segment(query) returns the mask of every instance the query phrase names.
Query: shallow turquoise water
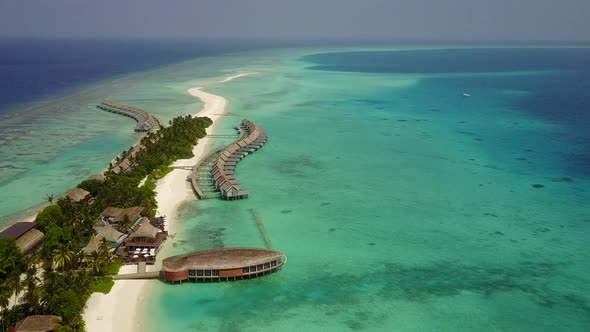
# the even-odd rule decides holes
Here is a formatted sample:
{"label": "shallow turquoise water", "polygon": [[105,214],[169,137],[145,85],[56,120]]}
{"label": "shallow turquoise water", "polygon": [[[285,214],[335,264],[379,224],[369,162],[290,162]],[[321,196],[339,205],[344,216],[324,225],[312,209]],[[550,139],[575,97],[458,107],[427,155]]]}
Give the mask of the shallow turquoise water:
{"label": "shallow turquoise water", "polygon": [[[348,73],[308,70],[296,51],[278,53],[276,63],[256,76],[207,89],[230,98],[230,110],[263,126],[269,134],[269,143],[239,164],[237,177],[251,195],[249,199],[232,203],[214,200],[187,203],[181,212],[179,232],[172,242],[170,254],[223,246],[264,246],[250,210],[258,209],[276,249],[287,254],[289,262],[280,272],[258,280],[215,284],[157,285],[146,309],[150,330],[169,329],[177,331],[210,330],[323,330],[390,330],[413,331],[436,330],[581,331],[590,329],[589,266],[586,239],[589,230],[588,179],[563,155],[574,154],[579,146],[570,145],[570,127],[529,114],[521,105],[528,93],[525,80],[547,79],[546,73],[475,74],[459,79],[454,75]],[[525,82],[518,87],[486,86],[495,76]],[[225,117],[222,129],[228,133],[240,117]],[[460,96],[467,80],[473,86],[471,99]],[[535,183],[545,184],[541,190],[531,187]]]}
{"label": "shallow turquoise water", "polygon": [[[177,115],[192,113],[202,105],[185,92],[188,87],[209,84],[238,72],[256,71],[256,75],[205,89],[228,98],[233,116],[223,117],[219,132],[232,133],[232,126],[245,116],[266,129],[270,139],[264,148],[242,161],[237,169],[239,182],[252,193],[248,200],[233,202],[213,200],[187,202],[179,212],[178,233],[168,244],[170,255],[221,246],[264,246],[250,209],[258,209],[275,248],[288,256],[288,264],[279,272],[264,278],[241,282],[208,284],[156,285],[143,311],[146,329],[154,331],[233,330],[341,331],[346,330],[452,331],[465,330],[539,331],[584,331],[590,329],[590,271],[587,238],[590,227],[588,179],[583,162],[589,138],[571,122],[587,123],[586,117],[563,122],[531,102],[554,106],[551,94],[529,98],[559,80],[546,72],[445,74],[411,73],[406,74],[358,73],[309,70],[301,57],[323,50],[292,49],[243,53],[198,60],[122,78],[55,102],[58,113],[41,117],[44,122],[18,123],[7,127],[18,133],[32,126],[31,133],[1,147],[2,158],[17,167],[0,169],[0,215],[21,211],[35,204],[46,191],[63,191],[102,169],[116,152],[136,141],[133,121],[97,111],[93,105],[103,97],[132,104],[153,112],[166,121]],[[471,99],[460,96],[464,88],[472,93]],[[569,92],[573,100],[580,96],[575,92]],[[531,184],[544,184],[539,190]]]}
{"label": "shallow turquoise water", "polygon": [[155,114],[165,123],[177,116],[197,112],[202,105],[200,101],[186,93],[186,89],[199,79],[205,83],[207,78],[221,76],[228,69],[228,64],[218,64],[214,58],[202,58],[193,61],[129,75],[83,88],[72,94],[62,97],[33,102],[16,107],[12,112],[4,112],[0,118],[0,229],[26,215],[31,208],[42,202],[45,194],[59,195],[91,175],[101,172],[118,153],[134,144],[141,137],[132,131],[135,125],[133,120],[98,110],[96,106],[104,98],[135,105]]}

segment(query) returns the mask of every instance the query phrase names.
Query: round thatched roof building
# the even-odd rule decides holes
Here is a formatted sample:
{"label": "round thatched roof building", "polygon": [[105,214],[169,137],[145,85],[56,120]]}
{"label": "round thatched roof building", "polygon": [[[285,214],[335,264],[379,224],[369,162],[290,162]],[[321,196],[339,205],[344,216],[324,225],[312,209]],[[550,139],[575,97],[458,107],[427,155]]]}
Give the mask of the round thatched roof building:
{"label": "round thatched roof building", "polygon": [[276,251],[258,248],[222,248],[220,249],[213,249],[174,256],[164,259],[162,264],[165,278],[167,281],[202,280],[232,280],[248,278],[262,275],[273,272],[280,268],[286,261],[285,255]]}

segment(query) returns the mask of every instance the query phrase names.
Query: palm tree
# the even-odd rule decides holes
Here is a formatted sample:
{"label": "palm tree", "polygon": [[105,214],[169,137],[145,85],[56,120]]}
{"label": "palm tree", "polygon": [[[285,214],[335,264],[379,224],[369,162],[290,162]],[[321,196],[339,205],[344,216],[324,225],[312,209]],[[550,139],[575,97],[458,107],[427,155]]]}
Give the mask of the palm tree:
{"label": "palm tree", "polygon": [[99,272],[102,267],[104,264],[104,263],[100,254],[96,251],[95,251],[91,253],[90,266],[95,273]]}
{"label": "palm tree", "polygon": [[65,264],[66,266],[73,258],[75,254],[73,251],[68,248],[64,246],[63,246],[58,249],[53,250],[53,259],[55,263],[57,266],[62,268],[62,272],[65,268]]}
{"label": "palm tree", "polygon": [[54,194],[53,193],[51,194],[45,194],[44,200],[45,199],[47,201],[52,205],[53,205],[54,198]]}
{"label": "palm tree", "polygon": [[42,262],[40,254],[38,251],[34,251],[34,252],[25,257],[25,260],[26,266],[33,268],[37,267],[35,266],[39,264]]}
{"label": "palm tree", "polygon": [[102,260],[106,263],[108,263],[110,260],[110,245],[106,239],[104,238],[103,238],[99,247],[99,254]]}
{"label": "palm tree", "polygon": [[0,308],[4,309],[8,308],[8,307],[10,303],[10,293],[7,286],[5,285],[0,285]]}
{"label": "palm tree", "polygon": [[34,307],[38,306],[40,296],[38,286],[40,279],[37,277],[35,268],[29,268],[25,273],[24,283],[26,287],[26,291],[24,295],[25,304],[26,303]]}
{"label": "palm tree", "polygon": [[20,278],[20,274],[18,275],[13,275],[8,279],[6,280],[7,288],[10,293],[14,293],[15,304],[18,304],[19,300],[18,296],[22,290],[23,284],[23,283]]}

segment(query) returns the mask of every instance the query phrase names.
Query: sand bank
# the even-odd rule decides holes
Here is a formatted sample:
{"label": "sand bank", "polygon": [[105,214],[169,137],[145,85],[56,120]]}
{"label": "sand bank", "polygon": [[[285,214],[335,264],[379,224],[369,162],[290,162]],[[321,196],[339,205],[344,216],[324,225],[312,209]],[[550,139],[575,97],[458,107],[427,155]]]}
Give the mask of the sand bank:
{"label": "sand bank", "polygon": [[[83,317],[86,323],[86,331],[91,332],[101,332],[114,331],[123,332],[142,331],[141,320],[138,316],[138,311],[145,299],[150,286],[160,281],[152,280],[117,280],[109,294],[93,293],[87,303]],[[178,208],[184,201],[195,198],[190,183],[186,180],[191,171],[180,169],[175,169],[158,181],[156,185],[156,198],[158,205],[158,214],[166,217],[169,235],[174,235]],[[207,134],[212,135],[215,131],[217,121],[226,110],[227,102],[225,98],[202,91],[202,87],[188,88],[188,93],[200,99],[204,103],[203,107],[199,112],[192,115],[201,117],[205,116],[211,118],[213,125],[207,129]],[[210,139],[206,137],[199,140],[198,144],[193,148],[194,157],[177,161],[172,165],[195,165],[208,150]],[[136,265],[123,267],[119,273],[123,274],[136,272]],[[218,83],[223,83],[251,74],[247,73],[227,77]],[[160,263],[155,266],[147,267],[153,270],[159,269]],[[164,255],[165,251],[160,251],[158,262]]]}

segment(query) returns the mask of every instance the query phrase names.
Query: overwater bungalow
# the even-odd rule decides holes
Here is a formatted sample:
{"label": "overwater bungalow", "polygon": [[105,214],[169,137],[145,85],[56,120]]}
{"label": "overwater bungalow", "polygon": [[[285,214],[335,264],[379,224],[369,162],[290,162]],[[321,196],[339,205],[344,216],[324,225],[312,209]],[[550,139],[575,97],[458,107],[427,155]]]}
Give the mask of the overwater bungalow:
{"label": "overwater bungalow", "polygon": [[223,197],[228,200],[233,200],[237,199],[248,198],[249,194],[249,192],[241,190],[244,189],[236,183],[232,181],[227,181],[218,189],[220,190],[222,197]]}
{"label": "overwater bungalow", "polygon": [[121,104],[113,102],[109,100],[103,100],[97,107],[100,109],[110,112],[120,114],[132,118],[136,120],[137,124],[134,130],[137,132],[144,132],[158,129],[160,125],[159,120],[153,115],[141,109],[128,105]]}
{"label": "overwater bungalow", "polygon": [[250,194],[242,189],[236,181],[235,172],[238,163],[246,156],[252,153],[261,147],[265,142],[267,137],[263,129],[244,119],[241,124],[242,132],[246,132],[248,135],[245,139],[240,139],[222,149],[223,151],[216,150],[215,153],[219,153],[216,158],[208,159],[210,178],[206,177],[202,173],[193,172],[191,181],[197,195],[201,198],[213,197],[215,195],[204,194],[200,187],[208,189],[213,188],[218,191],[221,198],[231,200],[243,198],[247,198]]}
{"label": "overwater bungalow", "polygon": [[258,248],[223,248],[219,249],[213,249],[175,256],[164,259],[162,264],[165,280],[171,282],[194,281],[223,281],[247,279],[268,274],[276,271],[286,263],[286,256],[276,251]]}

